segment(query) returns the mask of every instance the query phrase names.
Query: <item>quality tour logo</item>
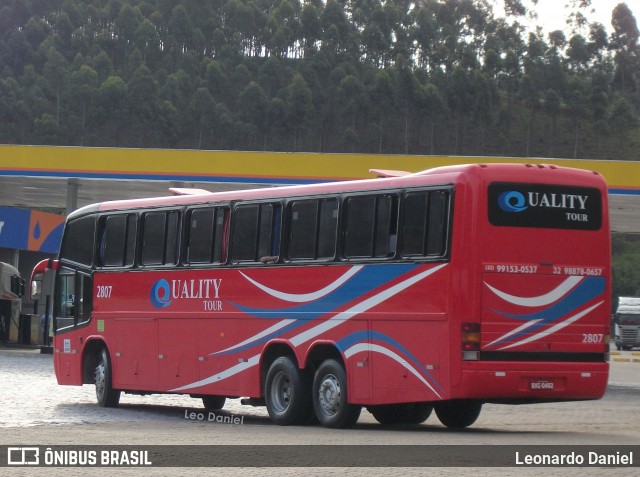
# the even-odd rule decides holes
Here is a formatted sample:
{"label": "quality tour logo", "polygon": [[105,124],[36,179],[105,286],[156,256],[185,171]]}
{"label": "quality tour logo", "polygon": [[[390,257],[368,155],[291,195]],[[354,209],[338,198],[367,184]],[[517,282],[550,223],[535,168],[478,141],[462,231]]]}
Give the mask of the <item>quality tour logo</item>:
{"label": "quality tour logo", "polygon": [[564,185],[497,183],[491,183],[489,187],[488,215],[491,224],[497,226],[527,227],[544,228],[586,230],[599,230],[602,224],[602,203],[600,191],[596,188]]}
{"label": "quality tour logo", "polygon": [[160,279],[154,283],[151,289],[150,294],[150,298],[152,305],[156,308],[165,308],[172,304],[171,295],[171,291],[169,283],[166,279]]}
{"label": "quality tour logo", "polygon": [[169,280],[162,278],[153,283],[150,290],[150,301],[154,308],[163,309],[169,307],[175,301],[191,300],[201,302],[203,311],[222,311],[223,307],[222,301],[220,298],[220,292],[222,284],[222,278],[176,279]]}

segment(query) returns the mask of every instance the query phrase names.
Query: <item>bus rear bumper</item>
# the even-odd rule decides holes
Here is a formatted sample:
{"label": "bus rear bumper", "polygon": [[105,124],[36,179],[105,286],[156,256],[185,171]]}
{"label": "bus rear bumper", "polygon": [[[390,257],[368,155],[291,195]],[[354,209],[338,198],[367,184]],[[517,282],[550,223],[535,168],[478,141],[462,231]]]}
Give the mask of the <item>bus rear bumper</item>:
{"label": "bus rear bumper", "polygon": [[483,363],[474,363],[473,367],[467,366],[463,369],[461,383],[452,390],[455,398],[478,399],[490,402],[502,402],[509,403],[599,399],[604,395],[607,385],[609,367],[608,363],[510,363],[487,362]]}

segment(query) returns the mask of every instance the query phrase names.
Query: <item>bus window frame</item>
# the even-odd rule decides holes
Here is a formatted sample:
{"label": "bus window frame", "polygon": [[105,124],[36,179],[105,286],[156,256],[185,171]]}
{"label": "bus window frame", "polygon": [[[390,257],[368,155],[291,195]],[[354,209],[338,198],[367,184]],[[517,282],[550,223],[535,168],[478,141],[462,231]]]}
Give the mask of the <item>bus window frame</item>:
{"label": "bus window frame", "polygon": [[[403,261],[451,261],[451,244],[453,239],[452,234],[455,217],[454,211],[455,203],[455,188],[452,184],[443,185],[438,186],[420,187],[403,189],[401,194],[399,208],[399,216],[397,258]],[[425,216],[425,225],[424,254],[404,254],[404,233],[400,232],[404,230],[405,224],[405,213],[404,206],[406,198],[409,194],[438,192],[441,191],[447,193],[446,207],[444,218],[446,222],[443,226],[444,236],[442,241],[444,245],[443,253],[439,255],[428,255],[429,216]],[[431,200],[427,204],[427,210],[431,207]]]}
{"label": "bus window frame", "polygon": [[[138,264],[138,245],[140,234],[140,225],[141,215],[140,211],[130,211],[125,210],[112,213],[97,213],[96,228],[96,243],[94,247],[96,256],[94,258],[94,268],[103,270],[128,269],[135,268]],[[125,221],[125,226],[124,247],[122,251],[122,255],[123,265],[110,265],[104,264],[104,259],[102,247],[102,243],[107,223],[112,217],[124,217]],[[127,264],[127,259],[130,253],[129,235],[131,224],[128,222],[135,216],[135,230],[133,240],[133,256],[131,261]]]}
{"label": "bus window frame", "polygon": [[[93,284],[93,273],[89,270],[82,270],[65,264],[60,267],[56,274],[56,290],[61,290],[60,282],[64,279],[73,279],[73,295],[71,300],[63,300],[59,292],[54,293],[53,320],[53,329],[55,334],[62,333],[88,325],[92,321],[94,303],[93,296],[94,291]],[[71,324],[68,324],[59,329],[60,320],[72,320]],[[68,306],[73,311],[63,316],[62,311],[64,306]],[[88,305],[85,300],[85,296],[90,298]],[[69,288],[68,286],[63,289],[68,294]],[[89,306],[88,312],[85,312],[85,306]],[[86,316],[85,320],[82,316]]]}
{"label": "bus window frame", "polygon": [[[183,241],[180,251],[180,258],[178,263],[185,268],[194,268],[214,266],[222,266],[227,264],[229,258],[229,254],[231,211],[231,207],[229,203],[218,202],[212,202],[189,207],[184,210],[182,228]],[[191,226],[193,213],[204,210],[212,210],[213,214],[213,228],[211,250],[211,261],[191,261],[190,251],[191,241]],[[220,252],[220,260],[216,262],[216,251],[214,247],[218,231],[218,226],[216,223],[217,213],[222,210],[223,219],[221,235]]]}
{"label": "bus window frame", "polygon": [[[279,263],[283,256],[283,239],[285,228],[284,218],[286,201],[283,199],[266,199],[268,200],[246,201],[236,202],[230,205],[230,213],[228,259],[228,263],[235,266],[244,266]],[[251,207],[253,206],[258,207],[255,228],[257,232],[253,245],[253,259],[237,259],[234,255],[236,252],[237,242],[235,234],[236,228],[238,225],[237,209],[245,207]],[[259,257],[261,242],[261,238],[259,234],[262,223],[262,206],[270,205],[272,209],[270,232],[271,240],[269,244],[272,253],[275,241],[278,250],[276,254]],[[273,219],[277,219],[278,223]],[[277,235],[273,234],[277,231]]]}
{"label": "bus window frame", "polygon": [[[334,262],[339,259],[340,254],[341,212],[343,207],[341,194],[327,194],[318,196],[304,196],[292,198],[286,202],[284,211],[285,215],[284,225],[286,230],[285,239],[285,244],[286,250],[282,254],[286,262],[291,264],[328,263]],[[291,258],[290,253],[292,238],[292,219],[293,207],[295,204],[309,201],[316,201],[316,225],[314,251],[314,257],[310,258]],[[321,213],[323,202],[327,203],[331,201],[335,201],[336,205],[335,235],[333,241],[333,255],[328,257],[318,257],[320,244]]]}
{"label": "bus window frame", "polygon": [[[137,236],[137,252],[135,261],[138,267],[142,269],[171,268],[183,265],[183,253],[182,246],[184,239],[184,215],[185,211],[184,207],[179,207],[173,206],[171,207],[153,208],[137,210],[139,215],[138,219]],[[147,264],[143,263],[143,258],[144,240],[146,225],[146,216],[155,213],[164,213],[166,217],[164,225],[164,236],[162,256],[162,263],[151,263]],[[167,262],[167,244],[169,220],[169,214],[173,212],[177,214],[176,232],[174,248],[174,260],[171,262]]]}
{"label": "bus window frame", "polygon": [[[400,213],[402,189],[381,189],[379,190],[369,190],[356,193],[343,194],[339,225],[340,245],[339,255],[343,261],[350,262],[377,262],[392,261],[399,258],[398,251],[397,240],[400,224]],[[367,256],[348,256],[346,253],[348,231],[348,227],[349,200],[370,197],[374,199],[373,212],[371,243],[370,251],[371,255]],[[391,198],[391,206],[388,211],[392,212],[394,203],[395,203],[395,213],[389,213],[388,230],[391,230],[391,221],[395,217],[396,242],[395,250],[391,253],[391,234],[387,234],[388,241],[387,246],[387,254],[384,256],[375,256],[378,223],[377,225],[379,200],[382,196]]]}
{"label": "bus window frame", "polygon": [[[63,241],[60,246],[59,254],[59,258],[62,263],[70,264],[77,268],[91,269],[96,267],[96,248],[98,229],[98,220],[101,214],[93,213],[80,216],[65,224],[63,235]],[[92,248],[90,256],[90,263],[85,263],[76,261],[71,258],[61,255],[65,249],[66,244],[64,241],[68,235],[68,227],[75,222],[83,220],[89,220],[93,220],[93,235]]]}

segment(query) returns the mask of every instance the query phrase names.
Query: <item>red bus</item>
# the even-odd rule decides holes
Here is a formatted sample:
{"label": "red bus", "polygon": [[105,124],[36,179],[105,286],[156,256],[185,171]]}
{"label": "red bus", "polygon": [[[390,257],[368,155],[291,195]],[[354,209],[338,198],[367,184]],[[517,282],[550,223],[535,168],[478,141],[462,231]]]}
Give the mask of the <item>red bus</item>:
{"label": "red bus", "polygon": [[41,263],[34,271],[34,290],[47,269],[54,269],[54,364],[60,385],[94,384],[100,406],[117,406],[121,393],[179,393],[202,399],[207,409],[222,409],[226,398],[243,398],[243,404],[265,405],[272,420],[279,425],[304,424],[315,418],[326,427],[348,427],[356,422],[363,406],[381,423],[422,423],[434,411],[444,426],[465,427],[475,423],[484,402],[514,404],[601,398],[607,385],[610,330],[610,240],[606,183],[598,173],[549,165],[511,164],[477,164],[437,168],[414,174],[382,171],[377,179],[216,193],[197,192],[170,197],[108,202],[83,207],[68,216],[58,260]]}

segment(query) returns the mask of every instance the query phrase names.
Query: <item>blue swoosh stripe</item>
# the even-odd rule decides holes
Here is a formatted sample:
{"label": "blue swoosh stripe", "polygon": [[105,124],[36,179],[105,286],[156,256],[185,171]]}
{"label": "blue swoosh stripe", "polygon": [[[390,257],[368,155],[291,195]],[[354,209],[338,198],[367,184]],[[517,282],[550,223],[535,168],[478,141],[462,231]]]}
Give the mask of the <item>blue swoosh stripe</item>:
{"label": "blue swoosh stripe", "polygon": [[550,307],[539,312],[527,314],[514,314],[502,312],[498,310],[493,311],[508,318],[524,321],[542,320],[540,322],[524,330],[494,344],[495,345],[503,344],[530,333],[540,328],[558,320],[563,317],[581,307],[598,296],[604,293],[606,281],[604,277],[588,277],[563,299]]}
{"label": "blue swoosh stripe", "polygon": [[347,303],[368,293],[372,290],[416,268],[416,264],[396,264],[380,266],[372,265],[366,266],[336,290],[324,297],[309,303],[285,308],[267,309],[246,307],[236,303],[230,303],[241,311],[254,317],[271,319],[284,318],[303,320],[311,320],[331,312]]}
{"label": "blue swoosh stripe", "polygon": [[343,353],[352,346],[360,342],[368,342],[371,340],[379,340],[399,350],[433,383],[444,393],[444,389],[432,374],[419,362],[415,356],[400,343],[388,336],[379,332],[363,330],[349,334],[337,342],[336,345],[341,352]]}

